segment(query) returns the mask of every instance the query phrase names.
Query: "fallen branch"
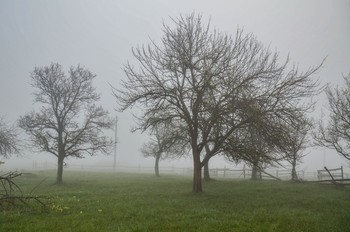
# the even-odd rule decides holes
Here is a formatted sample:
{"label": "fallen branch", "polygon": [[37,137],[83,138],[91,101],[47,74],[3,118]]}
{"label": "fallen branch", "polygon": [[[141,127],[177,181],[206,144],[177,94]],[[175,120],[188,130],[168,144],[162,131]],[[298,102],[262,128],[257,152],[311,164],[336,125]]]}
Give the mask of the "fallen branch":
{"label": "fallen branch", "polygon": [[[24,194],[21,188],[15,183],[13,179],[22,175],[19,173],[15,171],[16,172],[11,172],[4,174],[0,176],[0,181],[2,188],[2,192],[0,189],[0,209],[4,210],[9,208],[12,207],[18,207],[16,208],[23,206],[27,207],[31,207],[30,202],[34,202],[33,201],[37,204],[38,204],[43,208],[41,209],[46,208],[46,204],[41,200],[46,199],[46,197],[40,196],[24,195]],[[38,185],[34,187],[30,193],[31,194]],[[43,181],[38,184],[40,185]]]}

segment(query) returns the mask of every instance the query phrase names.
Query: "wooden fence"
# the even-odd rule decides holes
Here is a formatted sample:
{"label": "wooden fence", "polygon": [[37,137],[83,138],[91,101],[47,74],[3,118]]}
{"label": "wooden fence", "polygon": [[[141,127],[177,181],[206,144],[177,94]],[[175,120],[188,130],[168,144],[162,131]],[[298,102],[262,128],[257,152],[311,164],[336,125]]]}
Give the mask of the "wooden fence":
{"label": "wooden fence", "polygon": [[344,172],[342,165],[340,168],[329,169],[326,167],[323,168],[325,169],[319,170],[317,172],[318,176],[318,180],[312,182],[328,184],[332,184],[338,186],[345,186],[350,185],[350,181],[349,174],[345,173]]}
{"label": "wooden fence", "polygon": [[[209,173],[212,178],[221,178],[244,179],[250,179],[252,170],[248,166],[244,166],[240,168],[232,169],[234,168],[227,168],[226,166],[223,168],[213,168],[209,169]],[[277,178],[283,180],[291,180],[291,170],[287,169],[279,169],[268,169],[264,171],[265,173],[260,174],[262,179],[272,179]],[[109,165],[101,166],[103,165],[82,165],[66,164],[65,169],[69,170],[100,171],[109,172],[113,172],[113,167]],[[143,166],[139,165],[137,166],[117,165],[115,172],[143,173],[154,173],[154,166]],[[325,173],[325,170],[319,170],[316,172],[307,172],[300,169],[297,173],[299,179],[306,180],[312,180],[312,181],[325,179],[328,178],[329,180],[329,175]],[[160,165],[160,174],[193,175],[193,168],[185,168],[170,166],[164,166]],[[57,163],[52,163],[45,161],[38,162],[34,160],[32,169],[36,170],[51,169],[57,169]],[[330,169],[335,176],[338,177],[343,176],[343,178],[349,178],[349,175],[343,172],[343,168],[339,169]]]}
{"label": "wooden fence", "polygon": [[338,179],[344,179],[344,177],[343,166],[339,167],[341,168],[327,169],[317,170],[317,174],[318,180],[326,180],[331,179],[331,177]]}

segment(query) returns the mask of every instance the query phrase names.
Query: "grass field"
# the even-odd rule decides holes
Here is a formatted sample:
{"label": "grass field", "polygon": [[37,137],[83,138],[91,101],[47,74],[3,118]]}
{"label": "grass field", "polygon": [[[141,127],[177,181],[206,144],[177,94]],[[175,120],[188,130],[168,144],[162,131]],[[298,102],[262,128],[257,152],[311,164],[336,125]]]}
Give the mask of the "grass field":
{"label": "grass field", "polygon": [[312,184],[301,184],[286,182],[277,182],[269,181],[257,182],[238,180],[218,180],[203,184],[204,192],[200,194],[191,193],[192,182],[190,177],[182,176],[164,176],[157,178],[151,175],[114,173],[74,172],[64,172],[64,186],[54,186],[55,174],[52,170],[19,177],[16,181],[22,188],[27,193],[42,180],[47,178],[42,184],[35,189],[35,194],[48,196],[51,200],[45,200],[50,208],[44,212],[36,210],[10,210],[0,212],[0,231],[130,231],[262,231],[308,231],[343,232],[350,231],[350,189]]}

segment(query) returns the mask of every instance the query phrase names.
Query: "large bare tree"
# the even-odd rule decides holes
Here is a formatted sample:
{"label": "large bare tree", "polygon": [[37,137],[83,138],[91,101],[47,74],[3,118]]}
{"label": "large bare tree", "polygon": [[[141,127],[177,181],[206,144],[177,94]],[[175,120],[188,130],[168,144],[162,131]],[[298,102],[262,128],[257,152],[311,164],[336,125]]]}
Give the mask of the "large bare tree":
{"label": "large bare tree", "polygon": [[42,152],[47,152],[52,154],[58,158],[57,180],[57,184],[61,184],[62,180],[64,161],[67,157],[71,157],[82,158],[86,155],[94,155],[98,152],[107,153],[113,143],[103,134],[103,130],[111,128],[112,122],[108,116],[108,112],[96,104],[100,98],[92,84],[95,75],[88,70],[80,66],[70,68],[67,76],[60,65],[55,62],[48,66],[35,68],[31,75],[31,84],[35,89],[34,96],[36,102],[42,104],[39,112],[32,112],[27,114],[20,118],[19,123],[20,127],[24,129],[30,137],[32,146]]}
{"label": "large bare tree", "polygon": [[329,113],[329,121],[326,127],[321,119],[318,124],[318,130],[313,133],[313,136],[316,141],[316,144],[320,146],[336,150],[337,153],[345,158],[345,159],[350,160],[350,73],[348,76],[344,76],[344,80],[345,84],[341,87],[335,87],[333,88],[329,86],[326,89],[326,94],[328,99]]}
{"label": "large bare tree", "polygon": [[[182,126],[183,135],[189,143],[192,153],[194,171],[193,176],[193,192],[202,192],[201,169],[211,158],[219,153],[227,139],[237,129],[245,126],[257,117],[256,114],[266,117],[273,111],[277,117],[283,118],[290,110],[297,111],[296,105],[301,97],[310,96],[315,90],[316,82],[309,77],[319,68],[312,68],[300,74],[295,66],[290,67],[288,58],[279,65],[278,53],[273,53],[256,40],[252,34],[244,34],[242,30],[237,30],[235,37],[210,29],[210,24],[203,22],[201,15],[193,14],[172,19],[173,27],[163,24],[163,36],[159,44],[153,41],[148,45],[134,48],[133,54],[139,66],[135,67],[130,63],[126,64],[124,70],[128,79],[121,81],[122,88],[114,89],[114,94],[120,106],[121,112],[138,104],[142,111],[139,122],[139,129],[144,131],[166,121],[172,120],[175,125]],[[258,113],[254,104],[258,102],[261,106]]]}
{"label": "large bare tree", "polygon": [[8,125],[3,117],[0,117],[0,156],[4,157],[5,158],[9,158],[12,154],[19,153],[19,148],[18,137],[17,128],[14,126],[10,126]]}

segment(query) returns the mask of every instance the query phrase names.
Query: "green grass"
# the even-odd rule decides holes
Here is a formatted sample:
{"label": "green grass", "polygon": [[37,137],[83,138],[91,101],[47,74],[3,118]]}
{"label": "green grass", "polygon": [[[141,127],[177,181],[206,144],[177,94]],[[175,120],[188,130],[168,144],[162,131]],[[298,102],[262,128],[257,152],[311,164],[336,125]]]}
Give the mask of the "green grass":
{"label": "green grass", "polygon": [[16,182],[21,186],[24,192],[28,192],[44,178],[48,178],[35,190],[35,194],[49,196],[47,203],[50,209],[45,212],[30,210],[13,210],[0,212],[0,231],[152,231],[283,231],[312,231],[343,232],[350,231],[350,189],[312,184],[303,184],[267,181],[259,182],[232,180],[218,180],[203,184],[204,192],[200,194],[191,193],[192,182],[190,177],[182,176],[164,176],[157,178],[151,175],[111,173],[100,173],[64,172],[64,186],[54,186],[55,172],[37,172],[32,175],[19,177]]}

